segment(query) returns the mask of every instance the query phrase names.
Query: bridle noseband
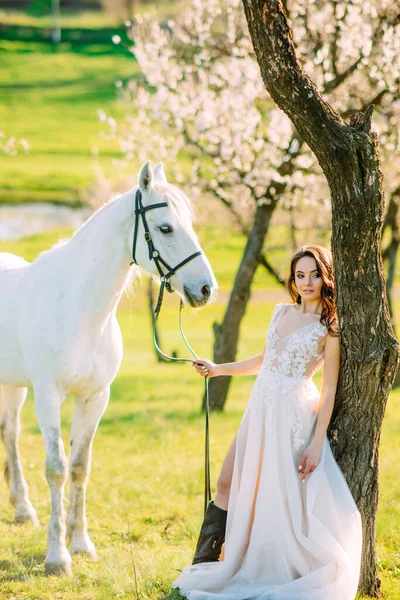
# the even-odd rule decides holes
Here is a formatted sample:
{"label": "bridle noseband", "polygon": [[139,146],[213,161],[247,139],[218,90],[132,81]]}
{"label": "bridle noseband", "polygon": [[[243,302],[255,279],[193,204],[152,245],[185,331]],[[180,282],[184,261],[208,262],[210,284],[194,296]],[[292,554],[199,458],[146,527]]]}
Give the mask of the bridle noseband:
{"label": "bridle noseband", "polygon": [[[131,264],[139,265],[136,259],[136,249],[139,225],[139,219],[141,215],[144,231],[144,236],[148,246],[149,256],[149,260],[153,260],[157,268],[161,281],[159,301],[155,312],[158,312],[160,303],[160,297],[162,297],[164,286],[170,293],[174,291],[171,285],[170,280],[171,276],[175,274],[177,270],[194,258],[202,254],[202,251],[200,250],[192,254],[173,268],[162,258],[159,252],[154,246],[146,219],[145,213],[150,210],[162,207],[167,207],[169,203],[165,202],[156,203],[148,206],[143,206],[142,201],[142,192],[138,189],[135,196],[135,224],[133,240],[132,255],[132,260]],[[167,272],[162,271],[164,266]]]}

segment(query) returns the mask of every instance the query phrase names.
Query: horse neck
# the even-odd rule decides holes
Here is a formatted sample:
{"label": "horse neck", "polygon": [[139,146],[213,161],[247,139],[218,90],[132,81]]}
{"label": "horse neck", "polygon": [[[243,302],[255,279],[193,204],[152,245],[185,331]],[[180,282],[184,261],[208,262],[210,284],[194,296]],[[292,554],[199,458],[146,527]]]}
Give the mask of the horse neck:
{"label": "horse neck", "polygon": [[130,263],[129,242],[133,234],[133,219],[134,211],[132,191],[107,205],[92,216],[90,220],[82,226],[68,244],[68,259],[73,266],[72,279],[75,289],[72,293],[78,296],[79,311],[83,311],[86,323],[91,323],[94,328],[101,327],[111,314],[114,314],[122,294],[130,277]]}

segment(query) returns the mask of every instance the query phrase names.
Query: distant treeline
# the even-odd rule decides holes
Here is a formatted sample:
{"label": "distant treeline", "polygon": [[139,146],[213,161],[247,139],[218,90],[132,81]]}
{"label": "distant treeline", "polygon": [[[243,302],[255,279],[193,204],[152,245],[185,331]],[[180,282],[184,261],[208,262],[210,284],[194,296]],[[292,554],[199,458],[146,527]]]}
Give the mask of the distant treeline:
{"label": "distant treeline", "polygon": [[[100,0],[60,0],[60,5],[62,10],[70,11],[71,12],[89,10],[99,10],[102,8]],[[9,10],[18,10],[25,11],[29,9],[33,3],[32,0],[0,0],[0,9]]]}
{"label": "distant treeline", "polygon": [[[81,44],[104,44],[111,45],[111,37],[115,34],[119,34],[122,38],[126,37],[126,29],[121,27],[103,28],[92,28],[88,29],[80,28],[63,27],[62,32],[62,41],[67,42]],[[27,42],[46,42],[51,40],[52,31],[50,27],[40,27],[0,23],[0,39],[7,40],[15,40]]]}

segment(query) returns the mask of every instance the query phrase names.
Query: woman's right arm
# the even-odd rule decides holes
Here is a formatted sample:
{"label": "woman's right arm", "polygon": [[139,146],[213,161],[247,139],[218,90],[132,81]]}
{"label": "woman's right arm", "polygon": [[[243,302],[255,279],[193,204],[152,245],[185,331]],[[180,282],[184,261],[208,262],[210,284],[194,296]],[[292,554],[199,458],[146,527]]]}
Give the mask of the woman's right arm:
{"label": "woman's right arm", "polygon": [[252,358],[240,361],[228,363],[216,364],[209,360],[204,358],[192,361],[192,365],[200,375],[211,377],[222,376],[247,375],[257,375],[259,372],[264,358],[266,347],[265,345],[263,352],[259,355]]}

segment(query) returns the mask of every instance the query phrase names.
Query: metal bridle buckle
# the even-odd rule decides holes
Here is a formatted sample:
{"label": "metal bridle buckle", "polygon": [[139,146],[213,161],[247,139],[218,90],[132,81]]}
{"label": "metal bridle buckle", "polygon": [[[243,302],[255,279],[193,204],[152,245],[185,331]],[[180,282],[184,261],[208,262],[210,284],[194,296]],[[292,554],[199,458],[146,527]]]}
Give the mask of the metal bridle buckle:
{"label": "metal bridle buckle", "polygon": [[151,237],[150,232],[147,232],[147,230],[144,234],[145,239],[148,243],[149,242],[151,241]]}
{"label": "metal bridle buckle", "polygon": [[174,291],[172,287],[168,277],[164,276],[160,278],[160,282],[164,285],[168,292],[170,292]]}

